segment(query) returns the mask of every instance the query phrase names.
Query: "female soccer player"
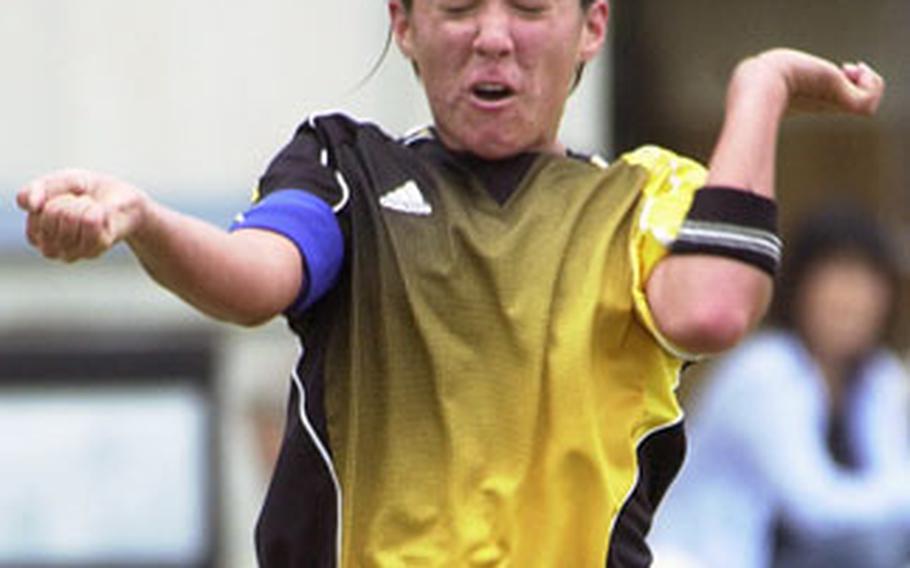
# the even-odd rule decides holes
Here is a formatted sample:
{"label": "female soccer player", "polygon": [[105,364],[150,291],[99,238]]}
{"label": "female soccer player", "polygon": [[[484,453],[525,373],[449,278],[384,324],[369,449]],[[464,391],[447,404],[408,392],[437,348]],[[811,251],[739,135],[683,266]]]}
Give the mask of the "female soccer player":
{"label": "female soccer player", "polygon": [[27,237],[45,256],[70,261],[99,255],[121,240],[126,242],[152,277],[199,309],[218,318],[253,326],[283,313],[302,342],[284,444],[257,530],[258,557],[263,566],[645,566],[650,558],[644,540],[653,511],[682,459],[681,413],[673,392],[682,363],[696,354],[719,352],[737,342],[764,313],[779,252],[773,195],[775,141],[780,120],[788,109],[822,107],[860,114],[874,113],[883,91],[883,80],[864,64],[837,66],[808,54],[778,49],[744,60],[732,74],[723,128],[708,170],[658,147],[641,148],[606,167],[569,151],[556,138],[564,106],[584,67],[602,47],[608,18],[607,0],[388,0],[392,34],[423,84],[433,115],[432,127],[402,140],[343,115],[311,117],[262,175],[255,204],[226,232],[165,208],[135,187],[106,175],[81,171],[55,173],[26,185],[17,200],[28,215]]}

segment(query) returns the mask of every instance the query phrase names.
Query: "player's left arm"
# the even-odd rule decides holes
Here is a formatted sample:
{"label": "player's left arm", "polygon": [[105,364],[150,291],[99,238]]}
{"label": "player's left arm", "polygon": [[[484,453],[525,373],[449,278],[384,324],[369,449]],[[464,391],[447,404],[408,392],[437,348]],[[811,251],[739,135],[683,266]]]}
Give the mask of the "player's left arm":
{"label": "player's left arm", "polygon": [[[724,122],[710,162],[705,192],[717,187],[736,188],[774,200],[775,157],[779,126],[787,111],[837,111],[861,115],[874,115],[884,92],[884,81],[874,70],[862,63],[839,66],[809,54],[789,49],[774,49],[741,61],[729,81]],[[731,347],[755,326],[765,314],[772,292],[772,281],[767,272],[745,262],[711,254],[670,254],[657,264],[646,285],[647,298],[658,329],[674,344],[689,352],[706,354],[719,352]]]}

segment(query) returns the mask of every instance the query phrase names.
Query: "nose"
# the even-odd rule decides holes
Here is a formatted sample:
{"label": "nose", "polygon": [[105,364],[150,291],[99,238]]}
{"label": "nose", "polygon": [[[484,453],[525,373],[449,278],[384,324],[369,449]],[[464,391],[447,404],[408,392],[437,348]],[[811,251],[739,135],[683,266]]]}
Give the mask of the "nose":
{"label": "nose", "polygon": [[476,53],[485,57],[497,59],[504,57],[512,53],[514,46],[512,35],[510,15],[502,8],[493,3],[477,15],[477,28],[473,46]]}

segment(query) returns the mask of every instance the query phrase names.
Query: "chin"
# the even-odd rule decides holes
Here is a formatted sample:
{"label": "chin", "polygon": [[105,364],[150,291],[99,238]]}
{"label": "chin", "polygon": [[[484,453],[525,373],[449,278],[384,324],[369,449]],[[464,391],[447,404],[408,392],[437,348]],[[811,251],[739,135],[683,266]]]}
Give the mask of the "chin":
{"label": "chin", "polygon": [[535,151],[544,152],[557,145],[555,140],[548,143],[546,134],[539,132],[537,128],[527,129],[527,120],[517,120],[511,116],[496,115],[478,116],[463,113],[455,120],[448,120],[456,127],[449,129],[437,127],[450,148],[467,152],[488,160],[505,159],[522,153]]}
{"label": "chin", "polygon": [[474,136],[467,138],[466,150],[479,157],[489,160],[496,160],[508,158],[525,152],[532,151],[536,149],[535,145],[529,142],[511,139],[503,139],[493,134],[486,136]]}
{"label": "chin", "polygon": [[476,156],[488,160],[499,160],[508,158],[519,154],[523,151],[509,147],[495,146],[492,147],[484,146],[469,149],[470,152]]}

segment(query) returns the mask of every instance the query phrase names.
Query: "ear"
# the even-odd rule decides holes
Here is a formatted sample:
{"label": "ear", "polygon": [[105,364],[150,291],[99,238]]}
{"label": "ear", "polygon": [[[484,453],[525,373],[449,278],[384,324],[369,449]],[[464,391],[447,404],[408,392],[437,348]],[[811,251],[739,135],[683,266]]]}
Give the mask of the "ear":
{"label": "ear", "polygon": [[580,52],[582,63],[586,63],[592,60],[600,50],[606,38],[606,34],[609,15],[609,6],[607,0],[596,0],[592,4],[586,11],[582,41]]}
{"label": "ear", "polygon": [[408,11],[401,0],[389,0],[388,5],[391,29],[395,41],[403,55],[409,59],[413,59],[413,42],[411,37],[412,29],[410,18]]}

